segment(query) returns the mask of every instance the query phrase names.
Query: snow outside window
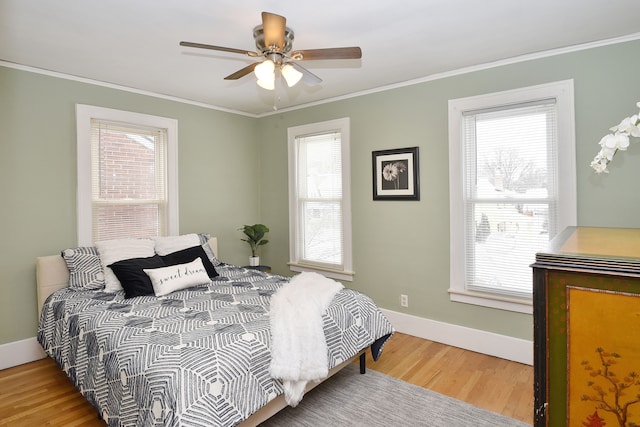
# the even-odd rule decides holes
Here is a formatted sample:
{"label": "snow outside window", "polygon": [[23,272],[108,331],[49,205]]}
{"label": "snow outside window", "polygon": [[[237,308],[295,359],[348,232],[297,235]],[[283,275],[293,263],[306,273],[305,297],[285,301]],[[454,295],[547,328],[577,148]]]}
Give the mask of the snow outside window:
{"label": "snow outside window", "polygon": [[573,136],[572,85],[565,82],[555,84],[450,101],[451,245],[451,300],[531,313],[532,275],[530,264],[534,262],[536,253],[545,249],[550,239],[566,227],[576,223],[575,184],[575,144]]}
{"label": "snow outside window", "polygon": [[351,261],[351,238],[349,160],[349,119],[341,119],[315,124],[290,128],[288,132],[289,142],[289,194],[290,216],[290,268],[294,271],[317,271],[327,276],[345,280],[352,280]]}

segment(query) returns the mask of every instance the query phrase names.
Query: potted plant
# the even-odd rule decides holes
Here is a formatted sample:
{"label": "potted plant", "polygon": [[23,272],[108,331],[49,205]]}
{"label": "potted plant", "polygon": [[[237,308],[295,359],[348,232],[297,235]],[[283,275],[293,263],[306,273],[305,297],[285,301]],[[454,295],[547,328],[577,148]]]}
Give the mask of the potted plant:
{"label": "potted plant", "polygon": [[263,239],[265,233],[269,232],[269,228],[262,224],[256,224],[252,225],[245,225],[241,228],[239,230],[243,231],[247,238],[240,239],[243,241],[248,242],[251,248],[252,255],[249,260],[249,266],[256,266],[260,265],[260,260],[258,254],[258,247],[267,244],[268,240]]}

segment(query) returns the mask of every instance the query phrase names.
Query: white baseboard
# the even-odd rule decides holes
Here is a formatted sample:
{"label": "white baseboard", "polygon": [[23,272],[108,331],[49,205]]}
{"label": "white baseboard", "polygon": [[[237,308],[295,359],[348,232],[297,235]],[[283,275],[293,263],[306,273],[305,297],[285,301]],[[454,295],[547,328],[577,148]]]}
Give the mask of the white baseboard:
{"label": "white baseboard", "polygon": [[5,369],[41,359],[46,357],[46,354],[43,350],[35,337],[0,345],[0,370]]}
{"label": "white baseboard", "polygon": [[512,337],[433,320],[388,310],[381,309],[398,332],[449,345],[533,366],[533,342]]}

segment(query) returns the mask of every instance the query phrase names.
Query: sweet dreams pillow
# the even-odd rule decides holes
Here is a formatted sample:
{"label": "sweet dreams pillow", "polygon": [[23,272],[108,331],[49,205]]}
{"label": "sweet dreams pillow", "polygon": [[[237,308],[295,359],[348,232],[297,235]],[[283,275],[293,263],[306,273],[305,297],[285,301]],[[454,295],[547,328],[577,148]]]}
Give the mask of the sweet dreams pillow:
{"label": "sweet dreams pillow", "polygon": [[193,261],[185,264],[180,264],[167,267],[148,269],[143,270],[149,276],[156,296],[163,296],[178,290],[190,287],[209,283],[210,279],[204,266],[201,258],[198,258]]}
{"label": "sweet dreams pillow", "polygon": [[201,258],[204,267],[207,272],[208,276],[212,279],[218,276],[218,274],[203,247],[198,245],[161,256],[161,257],[168,267],[170,265],[182,264],[190,262],[197,258]]}

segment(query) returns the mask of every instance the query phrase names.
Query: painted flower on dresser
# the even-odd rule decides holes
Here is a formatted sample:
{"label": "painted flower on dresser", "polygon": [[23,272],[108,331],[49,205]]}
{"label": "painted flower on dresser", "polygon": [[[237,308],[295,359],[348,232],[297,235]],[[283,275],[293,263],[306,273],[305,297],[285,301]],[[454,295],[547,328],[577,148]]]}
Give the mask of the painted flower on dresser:
{"label": "painted flower on dresser", "polygon": [[404,173],[407,168],[406,163],[398,161],[398,162],[389,163],[385,165],[382,172],[383,178],[387,181],[391,181],[394,183],[395,189],[399,189],[399,177],[400,173]]}
{"label": "painted flower on dresser", "polygon": [[[604,136],[598,144],[602,147],[591,163],[591,167],[598,173],[608,173],[607,165],[611,161],[618,150],[626,151],[630,143],[630,137],[640,137],[640,114],[636,114],[622,120],[617,126],[610,128],[611,133]],[[640,109],[640,101],[636,104]]]}

